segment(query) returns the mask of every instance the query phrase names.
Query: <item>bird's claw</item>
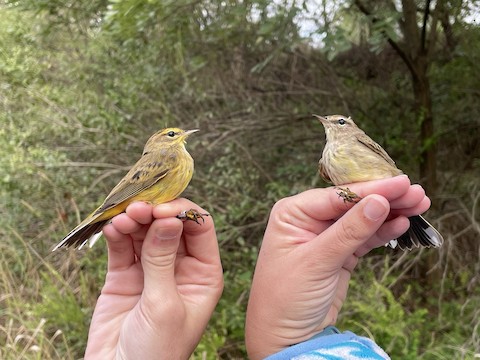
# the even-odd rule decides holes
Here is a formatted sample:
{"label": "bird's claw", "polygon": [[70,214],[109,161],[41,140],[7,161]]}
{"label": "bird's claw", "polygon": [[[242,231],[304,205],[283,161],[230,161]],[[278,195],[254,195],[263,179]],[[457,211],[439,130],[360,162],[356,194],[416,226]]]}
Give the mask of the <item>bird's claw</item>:
{"label": "bird's claw", "polygon": [[337,192],[338,196],[342,198],[344,202],[344,203],[349,202],[354,203],[358,203],[362,198],[352,191],[347,187],[345,188],[340,187],[336,187],[334,188],[339,190],[341,191]]}
{"label": "bird's claw", "polygon": [[191,209],[189,210],[185,210],[176,216],[179,220],[186,221],[191,220],[195,222],[200,225],[199,219],[201,219],[203,224],[205,221],[204,217],[206,216],[210,216],[211,215],[207,213],[203,213],[197,212],[199,211],[195,209]]}

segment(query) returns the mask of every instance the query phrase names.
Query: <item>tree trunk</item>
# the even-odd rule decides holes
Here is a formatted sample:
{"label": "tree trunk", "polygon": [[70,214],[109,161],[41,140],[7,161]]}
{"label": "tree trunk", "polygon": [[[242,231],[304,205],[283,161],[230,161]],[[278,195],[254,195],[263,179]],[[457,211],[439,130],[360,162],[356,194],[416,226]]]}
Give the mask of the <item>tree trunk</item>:
{"label": "tree trunk", "polygon": [[437,187],[437,176],[436,155],[437,147],[434,138],[434,129],[432,109],[432,105],[430,87],[426,66],[416,66],[416,74],[412,74],[412,78],[415,101],[414,108],[417,118],[421,120],[420,143],[420,163],[419,168],[420,178],[427,191],[428,195],[432,197],[436,195]]}
{"label": "tree trunk", "polygon": [[[434,129],[430,85],[428,75],[428,62],[426,54],[421,52],[413,61],[412,81],[414,96],[414,108],[417,119],[421,119],[420,140],[420,162],[419,166],[420,180],[428,195],[433,198],[436,195],[437,187],[437,169],[436,158],[437,146],[434,137]],[[422,279],[428,284],[436,284],[440,281],[441,273],[435,266],[439,260],[439,256],[438,252],[429,252],[425,263],[420,266],[421,272],[427,275]],[[436,202],[432,200],[432,208]]]}

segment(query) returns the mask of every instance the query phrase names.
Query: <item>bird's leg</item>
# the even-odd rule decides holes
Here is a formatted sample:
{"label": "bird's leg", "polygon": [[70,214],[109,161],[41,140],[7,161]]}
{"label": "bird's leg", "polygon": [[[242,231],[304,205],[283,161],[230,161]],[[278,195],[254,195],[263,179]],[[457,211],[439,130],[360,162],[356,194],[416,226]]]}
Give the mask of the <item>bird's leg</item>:
{"label": "bird's leg", "polygon": [[334,188],[339,190],[341,191],[337,192],[338,196],[342,198],[345,204],[346,201],[347,202],[358,203],[362,198],[352,191],[347,187],[345,188],[340,187],[336,187]]}
{"label": "bird's leg", "polygon": [[204,217],[206,216],[210,216],[211,215],[207,213],[203,213],[197,212],[199,211],[195,209],[191,209],[189,210],[185,210],[176,216],[179,219],[185,221],[191,220],[197,223],[198,224],[200,224],[199,219],[201,219],[203,224],[204,223],[205,223]]}

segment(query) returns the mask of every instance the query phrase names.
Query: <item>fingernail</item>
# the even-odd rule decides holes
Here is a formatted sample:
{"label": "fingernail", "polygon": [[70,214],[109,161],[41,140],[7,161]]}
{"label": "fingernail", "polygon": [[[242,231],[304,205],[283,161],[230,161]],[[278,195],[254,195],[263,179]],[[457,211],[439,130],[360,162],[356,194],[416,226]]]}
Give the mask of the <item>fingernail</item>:
{"label": "fingernail", "polygon": [[363,210],[364,214],[367,218],[371,220],[376,221],[382,217],[387,211],[388,210],[385,206],[385,205],[375,199],[369,199]]}

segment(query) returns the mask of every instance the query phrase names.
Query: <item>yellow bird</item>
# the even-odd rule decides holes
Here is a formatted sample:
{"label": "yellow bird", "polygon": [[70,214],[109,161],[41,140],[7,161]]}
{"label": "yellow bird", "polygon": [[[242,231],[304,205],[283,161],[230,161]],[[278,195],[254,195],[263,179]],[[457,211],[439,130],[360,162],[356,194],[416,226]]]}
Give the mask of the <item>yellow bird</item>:
{"label": "yellow bird", "polygon": [[[193,175],[194,161],[185,148],[186,138],[199,129],[185,131],[178,128],[166,128],[156,133],[150,137],[145,146],[141,157],[137,162],[123,178],[113,189],[101,205],[58,243],[53,250],[63,247],[76,247],[81,248],[90,241],[90,248],[100,236],[102,228],[115,216],[125,211],[129,204],[136,201],[143,201],[155,205],[173,200],[179,196],[188,185]],[[184,218],[193,220],[198,223],[198,219],[207,214],[200,214],[192,209],[180,215]]]}
{"label": "yellow bird", "polygon": [[[401,170],[396,167],[395,163],[384,149],[361,130],[354,122],[352,118],[339,115],[323,116],[313,115],[319,119],[325,129],[326,135],[326,143],[319,164],[320,175],[326,180],[337,186],[352,183],[387,178],[403,174]],[[444,241],[442,235],[429,223],[421,215],[409,217],[410,227],[408,231],[395,240],[390,241],[389,245],[394,248],[397,246],[403,250],[415,247],[440,247]],[[356,202],[362,199],[347,188],[338,188],[342,191],[338,193],[345,201]]]}

